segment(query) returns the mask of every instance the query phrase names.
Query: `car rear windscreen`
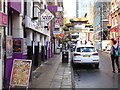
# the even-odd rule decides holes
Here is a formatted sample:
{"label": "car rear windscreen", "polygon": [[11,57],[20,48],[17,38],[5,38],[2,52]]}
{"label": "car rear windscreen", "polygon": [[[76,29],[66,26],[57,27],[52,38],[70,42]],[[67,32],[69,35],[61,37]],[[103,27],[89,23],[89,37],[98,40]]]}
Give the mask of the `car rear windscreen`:
{"label": "car rear windscreen", "polygon": [[78,47],[77,50],[77,52],[95,52],[95,48],[93,47]]}

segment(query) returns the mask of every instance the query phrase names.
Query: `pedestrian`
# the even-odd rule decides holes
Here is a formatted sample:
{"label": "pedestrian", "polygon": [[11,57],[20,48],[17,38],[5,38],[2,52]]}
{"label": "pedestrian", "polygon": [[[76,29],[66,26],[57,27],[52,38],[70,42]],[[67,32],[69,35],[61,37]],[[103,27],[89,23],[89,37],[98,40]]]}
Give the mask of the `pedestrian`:
{"label": "pedestrian", "polygon": [[111,40],[113,43],[113,44],[110,51],[111,56],[112,66],[113,71],[111,72],[115,73],[115,63],[116,63],[118,71],[118,73],[120,73],[119,62],[119,47],[116,40],[111,39]]}

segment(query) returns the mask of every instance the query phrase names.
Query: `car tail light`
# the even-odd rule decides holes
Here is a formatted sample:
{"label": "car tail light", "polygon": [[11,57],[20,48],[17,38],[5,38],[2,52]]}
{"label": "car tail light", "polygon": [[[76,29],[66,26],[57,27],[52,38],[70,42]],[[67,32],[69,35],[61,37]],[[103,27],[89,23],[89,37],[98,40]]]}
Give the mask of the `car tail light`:
{"label": "car tail light", "polygon": [[94,55],[98,55],[98,53],[93,53],[95,54],[91,54]]}
{"label": "car tail light", "polygon": [[97,60],[92,60],[95,61],[99,61]]}
{"label": "car tail light", "polygon": [[74,53],[74,56],[80,56],[82,54]]}

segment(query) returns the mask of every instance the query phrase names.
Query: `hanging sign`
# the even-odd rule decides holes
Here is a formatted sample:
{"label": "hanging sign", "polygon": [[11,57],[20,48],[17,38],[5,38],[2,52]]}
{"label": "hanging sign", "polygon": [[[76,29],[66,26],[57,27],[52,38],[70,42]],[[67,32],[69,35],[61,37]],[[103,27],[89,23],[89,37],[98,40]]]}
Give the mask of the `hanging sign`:
{"label": "hanging sign", "polygon": [[47,9],[41,14],[40,18],[41,16],[41,21],[46,22],[44,23],[49,23],[54,17],[54,15]]}

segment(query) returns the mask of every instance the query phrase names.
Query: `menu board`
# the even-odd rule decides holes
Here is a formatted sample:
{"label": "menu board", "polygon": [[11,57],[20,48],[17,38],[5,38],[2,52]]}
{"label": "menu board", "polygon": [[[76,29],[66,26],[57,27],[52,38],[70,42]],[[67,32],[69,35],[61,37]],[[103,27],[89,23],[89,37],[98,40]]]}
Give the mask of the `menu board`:
{"label": "menu board", "polygon": [[13,41],[11,36],[7,36],[6,39],[6,54],[7,58],[12,58],[13,48]]}
{"label": "menu board", "polygon": [[13,42],[13,52],[22,52],[22,45],[21,47],[22,43],[21,39],[14,39]]}
{"label": "menu board", "polygon": [[26,86],[26,88],[29,84],[30,70],[31,70],[32,60],[26,60],[14,59],[12,70],[10,84],[12,87],[17,86]]}

